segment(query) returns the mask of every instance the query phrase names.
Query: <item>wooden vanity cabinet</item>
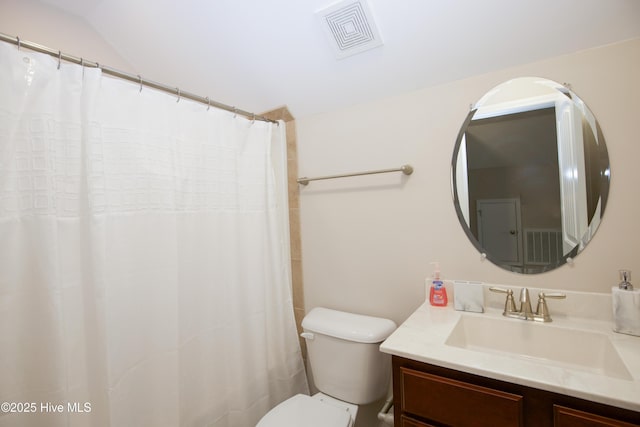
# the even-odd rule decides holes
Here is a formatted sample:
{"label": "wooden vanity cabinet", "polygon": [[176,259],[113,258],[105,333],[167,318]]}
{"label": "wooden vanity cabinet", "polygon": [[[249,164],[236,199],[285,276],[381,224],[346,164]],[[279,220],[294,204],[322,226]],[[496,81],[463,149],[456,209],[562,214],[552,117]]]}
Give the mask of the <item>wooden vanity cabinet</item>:
{"label": "wooden vanity cabinet", "polygon": [[393,355],[394,418],[396,427],[565,427],[623,427],[640,426],[640,413],[528,387],[415,361]]}

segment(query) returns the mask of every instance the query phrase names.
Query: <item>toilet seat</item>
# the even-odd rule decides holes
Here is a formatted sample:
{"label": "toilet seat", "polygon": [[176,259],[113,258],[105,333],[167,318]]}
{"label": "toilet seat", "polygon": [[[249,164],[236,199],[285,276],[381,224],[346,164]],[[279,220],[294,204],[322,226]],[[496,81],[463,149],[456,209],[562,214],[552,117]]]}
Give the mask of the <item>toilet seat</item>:
{"label": "toilet seat", "polygon": [[298,427],[302,426],[309,427],[348,427],[352,425],[351,415],[347,410],[325,403],[318,399],[302,394],[298,394],[283,402],[275,407],[260,420],[256,427]]}

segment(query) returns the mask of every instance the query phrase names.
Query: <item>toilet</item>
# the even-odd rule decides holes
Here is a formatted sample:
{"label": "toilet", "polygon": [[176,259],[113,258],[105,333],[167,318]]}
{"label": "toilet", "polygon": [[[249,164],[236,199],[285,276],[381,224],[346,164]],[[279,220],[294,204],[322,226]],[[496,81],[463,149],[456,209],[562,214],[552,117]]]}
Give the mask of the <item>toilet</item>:
{"label": "toilet", "polygon": [[310,311],[302,321],[303,332],[301,336],[306,340],[310,370],[319,393],[312,396],[300,394],[294,396],[276,406],[261,419],[256,427],[350,427],[354,425],[359,405],[371,403],[383,398],[388,389],[391,373],[391,366],[389,355],[379,352],[379,345],[396,329],[396,325],[392,320],[355,314],[318,307]]}

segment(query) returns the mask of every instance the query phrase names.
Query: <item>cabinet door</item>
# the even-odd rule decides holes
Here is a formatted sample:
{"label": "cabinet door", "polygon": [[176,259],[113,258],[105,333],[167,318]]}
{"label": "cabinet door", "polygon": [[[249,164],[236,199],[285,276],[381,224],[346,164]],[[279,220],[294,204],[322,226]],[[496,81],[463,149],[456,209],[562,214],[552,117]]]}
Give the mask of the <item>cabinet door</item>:
{"label": "cabinet door", "polygon": [[554,417],[554,427],[637,427],[638,425],[625,422],[573,409],[558,405],[553,405]]}
{"label": "cabinet door", "polygon": [[412,414],[438,424],[442,424],[459,427],[521,427],[523,423],[523,405],[522,396],[418,371],[402,367],[400,368],[402,389],[401,410],[405,413]]}

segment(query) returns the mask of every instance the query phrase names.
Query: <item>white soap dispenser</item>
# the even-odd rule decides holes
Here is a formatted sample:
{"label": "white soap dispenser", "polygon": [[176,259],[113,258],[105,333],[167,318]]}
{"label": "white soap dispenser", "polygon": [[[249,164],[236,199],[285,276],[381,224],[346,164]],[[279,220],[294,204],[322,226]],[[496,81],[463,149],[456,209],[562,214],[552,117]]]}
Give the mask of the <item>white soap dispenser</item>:
{"label": "white soap dispenser", "polygon": [[620,283],[612,288],[612,302],[614,326],[613,328],[614,332],[622,333],[636,336],[640,336],[640,290],[635,290],[630,282],[632,273],[628,270],[620,270]]}

